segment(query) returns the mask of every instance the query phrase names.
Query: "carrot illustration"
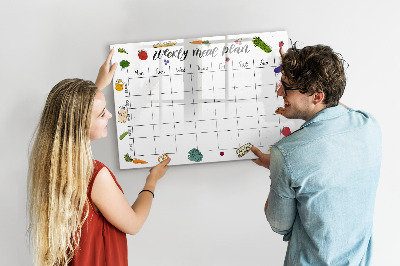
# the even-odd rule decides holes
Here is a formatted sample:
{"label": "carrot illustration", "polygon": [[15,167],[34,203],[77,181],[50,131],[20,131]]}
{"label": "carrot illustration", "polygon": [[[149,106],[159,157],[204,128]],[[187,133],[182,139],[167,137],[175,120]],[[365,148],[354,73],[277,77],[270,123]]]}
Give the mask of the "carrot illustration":
{"label": "carrot illustration", "polygon": [[136,159],[134,159],[133,158],[132,163],[137,164],[147,164],[148,162],[142,160]]}
{"label": "carrot illustration", "polygon": [[189,43],[196,44],[201,44],[204,42],[201,40],[196,40],[198,41],[193,41]]}

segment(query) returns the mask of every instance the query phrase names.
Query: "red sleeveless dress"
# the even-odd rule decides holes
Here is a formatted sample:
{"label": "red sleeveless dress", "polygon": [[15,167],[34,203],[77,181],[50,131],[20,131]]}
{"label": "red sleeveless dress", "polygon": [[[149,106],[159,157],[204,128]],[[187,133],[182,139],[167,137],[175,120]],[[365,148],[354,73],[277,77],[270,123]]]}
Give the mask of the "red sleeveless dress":
{"label": "red sleeveless dress", "polygon": [[[87,219],[84,224],[81,231],[81,240],[73,258],[69,265],[73,266],[77,265],[84,266],[88,265],[93,266],[128,265],[127,241],[126,234],[122,232],[106,220],[101,213],[96,212],[91,196],[92,189],[94,181],[98,173],[105,165],[98,161],[94,160],[94,170],[93,175],[89,183],[87,192],[89,204],[89,211]],[[122,190],[115,177],[111,171],[107,168],[110,172],[117,186]]]}

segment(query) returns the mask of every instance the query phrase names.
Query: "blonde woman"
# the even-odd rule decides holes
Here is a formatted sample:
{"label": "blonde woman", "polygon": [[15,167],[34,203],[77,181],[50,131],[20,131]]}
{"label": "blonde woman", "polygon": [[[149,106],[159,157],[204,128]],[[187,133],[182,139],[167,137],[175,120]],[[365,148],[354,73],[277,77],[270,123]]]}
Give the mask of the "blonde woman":
{"label": "blonde woman", "polygon": [[90,142],[107,136],[107,124],[112,115],[107,109],[104,94],[100,91],[110,84],[116,67],[116,63],[110,68],[110,63],[113,51],[111,51],[99,72],[96,83],[79,79],[67,79],[60,82],[49,93],[39,124],[30,157],[30,164],[28,182],[28,194],[30,221],[30,232],[33,240],[35,265],[128,265],[126,234],[136,234],[141,228],[149,214],[157,182],[167,171],[169,159],[152,168],[143,189],[134,203],[130,205],[111,171],[102,163],[92,158]]}

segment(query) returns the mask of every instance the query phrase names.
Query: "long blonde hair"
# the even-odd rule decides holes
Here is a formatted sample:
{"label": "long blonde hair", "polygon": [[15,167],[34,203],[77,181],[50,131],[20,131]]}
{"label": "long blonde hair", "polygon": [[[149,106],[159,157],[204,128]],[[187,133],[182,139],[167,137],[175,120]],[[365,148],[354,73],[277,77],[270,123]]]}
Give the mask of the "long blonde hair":
{"label": "long blonde hair", "polygon": [[87,217],[88,211],[87,189],[89,181],[93,172],[93,162],[90,145],[90,128],[93,103],[97,88],[93,82],[79,79],[65,79],[54,86],[47,98],[36,133],[36,137],[30,155],[28,179],[28,205],[30,220],[28,231],[32,238],[34,249],[34,259],[35,265],[67,265],[72,258],[80,240],[81,228]]}

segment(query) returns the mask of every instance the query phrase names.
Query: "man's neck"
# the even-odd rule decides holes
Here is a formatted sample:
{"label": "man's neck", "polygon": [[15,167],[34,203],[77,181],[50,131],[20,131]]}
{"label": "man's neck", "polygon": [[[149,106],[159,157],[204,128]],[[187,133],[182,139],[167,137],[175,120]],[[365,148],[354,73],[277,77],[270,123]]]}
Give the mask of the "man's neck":
{"label": "man's neck", "polygon": [[324,104],[317,104],[312,110],[305,120],[306,121],[307,121],[321,111],[327,108],[328,107]]}

